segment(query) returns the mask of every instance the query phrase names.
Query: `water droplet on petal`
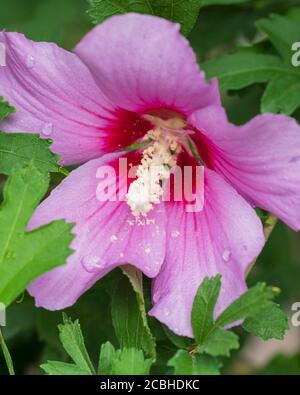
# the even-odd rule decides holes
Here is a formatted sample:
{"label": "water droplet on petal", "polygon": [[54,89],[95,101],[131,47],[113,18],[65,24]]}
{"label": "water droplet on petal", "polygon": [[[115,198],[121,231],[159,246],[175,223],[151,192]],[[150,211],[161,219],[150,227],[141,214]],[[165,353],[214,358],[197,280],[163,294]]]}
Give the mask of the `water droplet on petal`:
{"label": "water droplet on petal", "polygon": [[46,123],[43,128],[42,130],[42,134],[45,136],[50,136],[52,134],[53,130],[53,124],[51,123]]}
{"label": "water droplet on petal", "polygon": [[173,238],[177,238],[180,234],[181,233],[177,230],[172,230],[171,235]]}
{"label": "water droplet on petal", "polygon": [[229,261],[231,256],[231,252],[227,249],[225,249],[222,255],[223,260],[226,262],[227,262]]}
{"label": "water droplet on petal", "polygon": [[117,241],[118,239],[119,238],[115,235],[111,235],[110,238],[111,242]]}
{"label": "water droplet on petal", "polygon": [[29,68],[33,68],[35,64],[35,59],[32,55],[28,55],[26,59],[26,66]]}
{"label": "water droplet on petal", "polygon": [[103,261],[101,261],[99,257],[95,255],[88,255],[82,258],[82,265],[86,271],[90,273],[94,273],[98,271],[99,269],[103,268]]}
{"label": "water droplet on petal", "polygon": [[145,247],[145,252],[146,254],[150,254],[151,250],[148,246],[146,249]]}
{"label": "water droplet on petal", "polygon": [[119,254],[120,258],[123,258],[124,257],[124,253],[122,252]]}

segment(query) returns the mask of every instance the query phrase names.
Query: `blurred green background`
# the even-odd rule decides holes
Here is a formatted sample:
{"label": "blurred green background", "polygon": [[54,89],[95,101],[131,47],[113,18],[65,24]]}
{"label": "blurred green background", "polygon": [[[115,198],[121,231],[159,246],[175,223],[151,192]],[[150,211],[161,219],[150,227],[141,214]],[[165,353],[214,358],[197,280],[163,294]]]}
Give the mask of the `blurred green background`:
{"label": "blurred green background", "polygon": [[[0,0],[0,29],[24,32],[29,38],[39,41],[53,41],[65,48],[70,50],[92,26],[87,10],[88,5],[86,0]],[[198,55],[200,62],[219,54],[228,53],[238,46],[246,46],[258,37],[254,24],[255,20],[274,12],[284,14],[300,4],[299,0],[256,0],[237,6],[218,6],[201,9],[197,23],[189,37],[192,45]],[[25,374],[40,373],[39,364],[48,359],[67,359],[58,340],[57,325],[61,320],[61,312],[50,312],[35,308],[29,295],[24,295],[9,308],[4,334],[13,357],[17,373]],[[293,232],[282,224],[278,223],[255,267],[248,278],[250,285],[258,281],[265,281],[271,285],[278,286],[282,291],[279,301],[290,317],[292,304],[300,300],[300,235]],[[233,354],[230,360],[224,361],[225,373],[242,374],[300,374],[300,328],[291,328],[284,342],[274,341],[262,342],[247,335],[241,331],[241,349]],[[119,271],[115,271],[80,299],[76,305],[67,311],[72,318],[79,318],[92,356],[97,359],[100,344],[108,340],[115,343],[110,315],[110,289],[116,277],[120,276]],[[241,91],[224,95],[223,101],[231,120],[239,125],[259,113],[259,101],[264,88],[257,84]],[[152,325],[159,343],[160,354],[154,372],[161,372],[160,368],[172,354],[174,350],[157,324],[153,320]],[[0,374],[7,372],[4,362],[0,354]],[[0,179],[0,192],[5,178]],[[300,122],[300,111],[295,116]]]}

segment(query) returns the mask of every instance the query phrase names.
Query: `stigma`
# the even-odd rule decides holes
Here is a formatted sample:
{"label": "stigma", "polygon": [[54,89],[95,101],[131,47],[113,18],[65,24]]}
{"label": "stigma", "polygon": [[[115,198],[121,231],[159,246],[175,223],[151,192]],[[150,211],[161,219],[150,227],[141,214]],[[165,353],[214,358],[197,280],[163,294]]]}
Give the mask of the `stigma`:
{"label": "stigma", "polygon": [[181,150],[178,134],[162,126],[158,126],[150,131],[144,136],[144,141],[150,142],[142,153],[141,163],[138,165],[136,173],[136,180],[130,184],[126,197],[126,201],[134,217],[138,218],[141,216],[146,217],[149,212],[153,209],[155,204],[159,204],[163,194],[163,185],[170,177],[172,169],[177,164],[177,157]]}

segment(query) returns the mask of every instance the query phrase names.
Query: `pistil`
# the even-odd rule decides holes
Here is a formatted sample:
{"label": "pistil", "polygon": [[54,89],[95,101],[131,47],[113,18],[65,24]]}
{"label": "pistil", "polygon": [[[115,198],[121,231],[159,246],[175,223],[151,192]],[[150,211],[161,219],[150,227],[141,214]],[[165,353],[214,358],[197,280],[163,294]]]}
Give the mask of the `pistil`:
{"label": "pistil", "polygon": [[128,204],[134,217],[146,216],[153,209],[155,204],[159,204],[163,193],[163,185],[169,178],[173,167],[176,165],[177,157],[181,149],[177,134],[165,129],[161,127],[156,127],[145,135],[144,139],[151,142],[142,153],[142,159],[136,173],[137,179],[131,183],[126,198]]}

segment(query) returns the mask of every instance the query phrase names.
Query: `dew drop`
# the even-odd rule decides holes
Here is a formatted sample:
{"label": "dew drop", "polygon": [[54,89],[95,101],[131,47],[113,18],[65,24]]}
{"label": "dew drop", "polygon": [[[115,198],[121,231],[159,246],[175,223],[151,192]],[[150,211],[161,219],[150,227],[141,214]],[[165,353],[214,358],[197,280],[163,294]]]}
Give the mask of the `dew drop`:
{"label": "dew drop", "polygon": [[119,238],[115,235],[111,235],[110,238],[111,242],[117,241],[118,239]]}
{"label": "dew drop", "polygon": [[227,249],[225,249],[222,255],[223,260],[226,262],[228,262],[231,256],[231,252]]}
{"label": "dew drop", "polygon": [[26,59],[26,66],[29,68],[33,68],[35,64],[35,59],[32,55],[28,55]]}
{"label": "dew drop", "polygon": [[42,130],[42,134],[45,136],[50,136],[52,134],[53,130],[53,124],[51,123],[46,123],[43,128]]}
{"label": "dew drop", "polygon": [[172,230],[171,235],[173,238],[177,238],[180,234],[181,233],[177,230]]}
{"label": "dew drop", "polygon": [[151,250],[148,246],[146,249],[145,247],[145,252],[146,254],[150,254]]}
{"label": "dew drop", "polygon": [[98,256],[94,255],[88,255],[82,258],[82,265],[87,272],[92,273],[96,272],[103,267],[103,263]]}

